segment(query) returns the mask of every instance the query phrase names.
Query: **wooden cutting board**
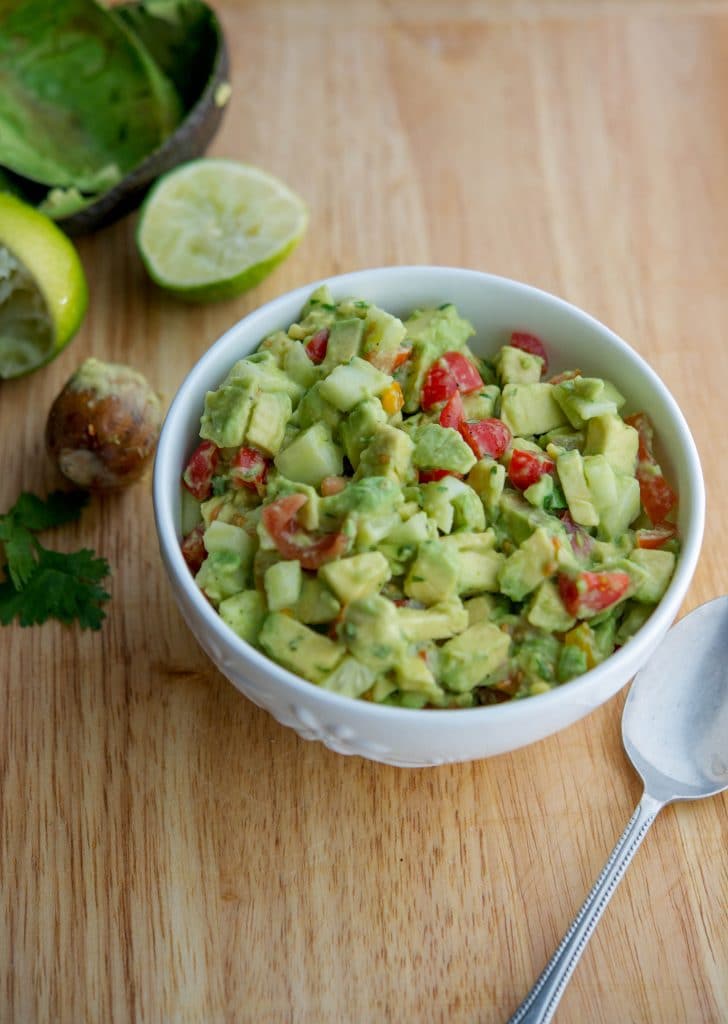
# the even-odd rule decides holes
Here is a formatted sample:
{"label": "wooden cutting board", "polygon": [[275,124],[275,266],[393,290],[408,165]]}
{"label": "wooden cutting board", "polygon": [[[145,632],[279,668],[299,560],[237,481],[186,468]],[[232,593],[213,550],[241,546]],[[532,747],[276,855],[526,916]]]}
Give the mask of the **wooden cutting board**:
{"label": "wooden cutting board", "polygon": [[[621,696],[559,736],[494,760],[427,770],[400,770],[343,757],[297,738],[240,696],[198,650],[175,607],[158,557],[148,480],[122,495],[93,501],[79,523],[53,535],[58,548],[93,547],[113,564],[109,616],[98,634],[50,625],[0,628],[0,919],[0,1021],[263,1022],[504,1022],[540,971],[598,873],[639,798],[640,786],[620,747]],[[58,483],[43,450],[43,429],[50,401],[86,355],[134,364],[169,398],[189,368],[225,329],[261,302],[318,277],[373,265],[413,263],[460,265],[516,277],[564,296],[606,322],[650,361],[686,412],[702,457],[708,493],[708,520],[702,559],[683,610],[728,590],[728,477],[724,452],[728,318],[728,5],[721,2],[497,2],[417,0],[219,0],[233,65],[231,106],[211,152],[248,161],[281,176],[311,204],[311,228],[297,252],[261,286],[238,300],[207,307],[180,306],[148,282],[134,247],[134,215],[78,243],[92,294],[81,334],[56,362],[26,380],[0,384],[0,509],[8,509],[22,488],[42,493]],[[728,800],[719,798],[662,814],[598,927],[558,1010],[562,1023],[728,1021]]]}

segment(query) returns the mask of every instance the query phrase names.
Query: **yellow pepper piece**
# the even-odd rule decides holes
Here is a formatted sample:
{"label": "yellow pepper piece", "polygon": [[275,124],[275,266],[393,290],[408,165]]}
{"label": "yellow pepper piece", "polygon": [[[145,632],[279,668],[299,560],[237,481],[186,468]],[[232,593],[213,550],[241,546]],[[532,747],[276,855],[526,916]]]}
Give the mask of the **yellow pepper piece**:
{"label": "yellow pepper piece", "polygon": [[384,391],[381,396],[382,405],[386,413],[391,416],[398,412],[404,406],[404,398],[401,386],[397,381],[393,381]]}

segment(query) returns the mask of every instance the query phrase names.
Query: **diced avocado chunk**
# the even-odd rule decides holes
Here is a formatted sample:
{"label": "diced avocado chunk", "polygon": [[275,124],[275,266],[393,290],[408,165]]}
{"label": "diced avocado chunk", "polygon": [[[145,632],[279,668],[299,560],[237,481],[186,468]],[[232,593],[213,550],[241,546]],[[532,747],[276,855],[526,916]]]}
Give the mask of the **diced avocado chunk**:
{"label": "diced avocado chunk", "polygon": [[617,500],[617,481],[613,468],[604,455],[587,455],[583,457],[584,474],[590,492],[592,503],[601,516],[601,509],[609,509]]}
{"label": "diced avocado chunk", "polygon": [[641,511],[639,483],[634,476],[617,475],[615,479],[616,485],[616,499],[613,505],[603,507],[600,511],[600,519],[598,533],[600,539],[609,540],[621,537]]}
{"label": "diced avocado chunk", "polygon": [[395,510],[393,512],[374,517],[362,516],[355,513],[350,513],[345,527],[348,531],[355,525],[355,533],[354,546],[356,553],[368,551],[373,548],[379,548],[391,564],[391,559],[387,551],[383,550],[383,542],[390,532],[402,523],[401,517]]}
{"label": "diced avocado chunk", "polygon": [[364,330],[363,321],[359,318],[347,318],[333,323],[330,328],[325,357],[321,365],[321,369],[324,375],[330,374],[336,366],[347,363],[360,352]]}
{"label": "diced avocado chunk", "polygon": [[377,396],[391,384],[391,377],[379,370],[367,361],[356,356],[348,363],[337,366],[320,384],[320,392],[323,397],[342,412],[349,412],[364,398]]}
{"label": "diced avocado chunk", "polygon": [[321,624],[329,622],[336,618],[341,608],[340,603],[328,587],[321,579],[304,574],[302,581],[300,595],[293,609],[295,617],[300,621],[307,624]]}
{"label": "diced avocado chunk", "polygon": [[554,535],[542,527],[538,527],[505,561],[499,572],[499,585],[501,592],[516,601],[521,601],[545,579],[553,575],[558,565],[556,545]]}
{"label": "diced avocado chunk", "polygon": [[312,292],[301,310],[300,319],[301,321],[305,320],[310,316],[321,310],[328,311],[333,311],[336,307],[329,286],[326,284],[321,285]]}
{"label": "diced avocado chunk", "polygon": [[421,706],[430,701],[441,702],[444,697],[444,692],[436,681],[432,672],[425,661],[417,655],[408,653],[403,655],[399,661],[394,665],[394,672],[398,682],[398,688],[401,692],[409,694],[420,694],[424,699]]}
{"label": "diced avocado chunk", "polygon": [[557,679],[559,683],[564,683],[577,676],[584,674],[588,670],[587,656],[584,650],[575,645],[568,645],[564,644],[560,651],[557,669]]}
{"label": "diced avocado chunk", "polygon": [[339,599],[345,604],[378,592],[391,577],[391,571],[386,557],[378,551],[372,551],[334,560],[321,566],[319,575]]}
{"label": "diced avocado chunk", "polygon": [[470,597],[467,601],[463,602],[465,609],[468,614],[468,626],[474,626],[476,622],[490,622],[494,611],[496,607],[496,598],[491,594],[478,594],[478,597]]}
{"label": "diced avocado chunk", "polygon": [[415,445],[413,459],[414,465],[423,470],[434,469],[443,469],[465,475],[474,465],[477,459],[471,449],[463,439],[459,432],[451,428],[447,428],[434,423],[427,423],[417,429],[415,436]]}
{"label": "diced avocado chunk", "polygon": [[637,459],[639,438],[636,430],[614,413],[605,413],[588,419],[584,451],[586,455],[603,455],[618,474],[634,475]]}
{"label": "diced avocado chunk", "polygon": [[283,442],[286,427],[292,413],[292,404],[289,395],[283,392],[259,392],[255,400],[249,422],[245,434],[246,443],[262,450],[266,455],[273,456],[277,454]]}
{"label": "diced avocado chunk", "polygon": [[491,418],[495,416],[497,405],[500,398],[500,388],[496,385],[485,385],[481,390],[462,395],[463,416],[464,420],[476,421]]}
{"label": "diced avocado chunk", "polygon": [[554,507],[556,490],[553,476],[549,473],[544,473],[538,480],[523,491],[523,496],[530,504],[537,508],[546,509]]}
{"label": "diced avocado chunk", "polygon": [[387,414],[378,398],[368,398],[358,403],[348,416],[343,419],[340,425],[340,435],[346,455],[354,469],[358,467],[361,454],[370,442],[378,426],[387,423]]}
{"label": "diced avocado chunk", "polygon": [[259,637],[260,646],[270,656],[286,668],[316,683],[321,683],[335,668],[347,652],[343,646],[316,632],[282,612],[272,612],[265,618]]}
{"label": "diced avocado chunk", "polygon": [[499,574],[506,557],[503,553],[494,550],[495,535],[492,529],[484,532],[476,533],[469,532],[452,534],[448,537],[441,538],[440,543],[448,550],[454,553],[458,563],[457,591],[460,596],[470,596],[483,592],[497,592],[499,588]]}
{"label": "diced avocado chunk", "polygon": [[543,527],[548,530],[553,530],[555,525],[554,517],[543,510],[530,505],[522,495],[511,490],[504,490],[500,497],[498,505],[499,515],[499,525],[516,544],[520,544],[539,527]]}
{"label": "diced avocado chunk", "polygon": [[251,644],[256,644],[266,613],[265,603],[260,593],[255,590],[244,590],[221,601],[218,611],[224,622],[241,638]]}
{"label": "diced avocado chunk", "polygon": [[299,341],[291,341],[287,350],[284,359],[283,367],[287,375],[293,379],[301,388],[308,389],[312,387],[319,377],[319,370],[306,353],[303,343]]}
{"label": "diced avocado chunk", "polygon": [[217,390],[206,393],[204,411],[201,419],[200,438],[211,440],[221,448],[238,447],[243,444],[256,390],[249,386],[241,386],[232,384],[220,386]]}
{"label": "diced avocado chunk", "polygon": [[359,697],[371,688],[376,678],[376,671],[350,654],[346,654],[333,671],[323,678],[320,684],[323,688],[342,695],[354,698]]}
{"label": "diced avocado chunk", "polygon": [[280,473],[291,480],[309,484],[314,487],[318,487],[323,479],[328,476],[340,475],[343,468],[343,453],[333,440],[329,429],[325,423],[315,423],[304,431],[286,448],[279,452],[275,459],[275,464]]}
{"label": "diced avocado chunk", "polygon": [[620,645],[624,645],[645,623],[654,610],[654,605],[647,604],[631,601],[627,602],[625,611],[615,637],[615,642]]}
{"label": "diced avocado chunk", "polygon": [[218,550],[208,555],[195,577],[195,582],[213,604],[217,605],[223,600],[246,588],[248,572],[239,554],[229,550]]}
{"label": "diced avocado chunk", "polygon": [[599,522],[599,514],[594,506],[590,489],[585,476],[583,457],[577,449],[561,453],[557,458],[557,472],[573,521],[585,527],[597,526]]}
{"label": "diced avocado chunk", "polygon": [[238,556],[244,569],[249,567],[254,553],[255,541],[246,530],[239,526],[224,521],[218,518],[212,521],[204,532],[203,539],[204,546],[209,554],[222,551],[230,551]]}
{"label": "diced avocado chunk", "polygon": [[301,396],[303,390],[299,384],[278,367],[275,355],[269,351],[260,350],[239,360],[234,364],[224,381],[223,386],[235,386],[270,392],[281,391],[287,393],[295,406]]}
{"label": "diced avocado chunk", "polygon": [[591,418],[606,414],[615,415],[624,403],[625,399],[611,383],[600,378],[589,378],[577,376],[553,386],[555,400],[573,426],[580,429]]}
{"label": "diced avocado chunk", "polygon": [[395,607],[389,600],[377,594],[351,602],[346,608],[344,619],[339,628],[339,637],[353,655],[378,672],[385,672],[397,662],[404,652],[406,643],[399,627],[399,621],[395,613]]}
{"label": "diced avocado chunk", "polygon": [[476,623],[454,638],[445,642],[440,650],[440,675],[445,685],[454,692],[462,692],[470,690],[498,668],[507,658],[511,642],[510,636],[491,623]]}
{"label": "diced avocado chunk", "polygon": [[437,532],[424,511],[419,511],[408,519],[403,521],[399,516],[392,527],[378,544],[379,549],[389,561],[394,576],[404,573],[406,564],[414,557],[420,542],[437,535]]}
{"label": "diced avocado chunk", "polygon": [[525,384],[507,383],[502,391],[501,402],[501,418],[515,436],[524,437],[543,434],[565,423],[566,418],[554,397],[554,386],[546,382],[534,382]]}
{"label": "diced avocado chunk", "polygon": [[303,397],[297,408],[294,420],[302,430],[320,422],[326,424],[333,433],[338,429],[342,420],[342,414],[337,408],[323,397],[321,390],[322,381],[316,381]]}
{"label": "diced avocado chunk", "polygon": [[386,476],[402,484],[412,475],[412,458],[415,447],[413,442],[405,432],[385,423],[376,426],[369,444],[361,453],[360,459],[355,478],[378,476]]}
{"label": "diced avocado chunk", "polygon": [[635,600],[643,603],[654,604],[662,598],[668,586],[673,574],[676,562],[676,558],[673,552],[662,549],[643,549],[637,548],[630,554],[628,561],[642,568],[645,574],[641,579],[632,596]]}
{"label": "diced avocado chunk", "polygon": [[463,631],[469,624],[468,614],[460,600],[456,596],[434,604],[428,608],[422,609],[403,606],[396,609],[400,629],[403,636],[410,642],[445,639]]}
{"label": "diced avocado chunk", "polygon": [[541,377],[543,369],[543,360],[538,356],[509,345],[503,345],[495,358],[495,366],[501,385],[538,382]]}
{"label": "diced avocado chunk", "polygon": [[284,609],[292,609],[298,600],[301,592],[302,580],[302,572],[300,562],[296,560],[284,560],[275,563],[266,570],[264,576],[264,586],[267,604],[270,611],[278,611]]}
{"label": "diced avocado chunk", "polygon": [[415,558],[405,578],[404,591],[408,596],[425,604],[430,605],[447,600],[456,594],[458,585],[459,559],[456,552],[448,548],[439,540],[427,540],[420,544]]}
{"label": "diced avocado chunk", "polygon": [[463,481],[453,476],[447,476],[439,480],[420,485],[421,504],[423,509],[436,525],[440,531],[447,534],[454,530],[482,530],[485,526],[485,516],[482,503],[473,489]]}
{"label": "diced avocado chunk", "polygon": [[366,313],[366,317],[363,325],[364,331],[364,339],[362,349],[362,354],[376,365],[385,364],[400,347],[405,338],[406,328],[400,319],[388,313],[376,306],[370,306]]}
{"label": "diced avocado chunk", "polygon": [[195,527],[203,521],[200,501],[195,498],[185,487],[180,488],[180,524],[183,537],[187,536]]}
{"label": "diced avocado chunk", "polygon": [[528,622],[533,626],[549,632],[566,632],[575,625],[576,619],[567,612],[561,599],[557,585],[551,579],[545,579],[537,588],[530,603],[527,615]]}
{"label": "diced avocado chunk", "polygon": [[467,478],[467,483],[476,491],[489,515],[493,515],[497,507],[505,485],[506,469],[504,465],[489,458],[484,458],[479,460],[471,470]]}

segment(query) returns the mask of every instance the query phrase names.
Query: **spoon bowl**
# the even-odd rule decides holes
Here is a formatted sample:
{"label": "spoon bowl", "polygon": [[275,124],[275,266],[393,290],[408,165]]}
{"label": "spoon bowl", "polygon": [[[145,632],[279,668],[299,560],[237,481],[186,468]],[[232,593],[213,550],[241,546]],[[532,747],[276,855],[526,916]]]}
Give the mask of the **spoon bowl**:
{"label": "spoon bowl", "polygon": [[699,606],[670,630],[661,645],[635,677],[623,711],[622,732],[625,750],[644,783],[644,794],[602,872],[554,954],[525,1000],[511,1017],[508,1024],[543,1024],[550,1021],[584,948],[615,889],[659,811],[670,802],[708,797],[728,789],[728,595]]}
{"label": "spoon bowl", "polygon": [[660,647],[634,680],[623,712],[622,732],[625,749],[650,794],[664,803],[713,795],[728,787],[728,595],[701,605],[673,627]]}

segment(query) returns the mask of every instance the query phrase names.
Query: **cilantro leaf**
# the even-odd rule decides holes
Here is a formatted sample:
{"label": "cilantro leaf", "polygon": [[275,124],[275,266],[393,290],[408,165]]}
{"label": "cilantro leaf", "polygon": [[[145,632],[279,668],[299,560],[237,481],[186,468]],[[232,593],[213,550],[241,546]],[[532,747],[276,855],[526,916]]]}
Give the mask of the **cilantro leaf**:
{"label": "cilantro leaf", "polygon": [[68,554],[54,552],[43,548],[36,542],[38,554],[37,566],[21,589],[16,589],[9,580],[0,584],[0,622],[7,624],[16,616],[21,626],[39,624],[54,617],[67,625],[77,620],[82,628],[99,629],[105,614],[102,605],[111,596],[98,583],[110,573],[108,562],[87,548]]}
{"label": "cilantro leaf", "polygon": [[88,503],[88,493],[80,491],[65,491],[57,490],[49,494],[45,501],[30,492],[23,492],[10,510],[0,517],[0,542],[4,546],[7,563],[6,569],[16,589],[20,589],[27,583],[36,567],[38,544],[33,538],[31,531],[38,531],[79,519],[81,509]]}
{"label": "cilantro leaf", "polygon": [[53,491],[45,500],[24,491],[10,510],[0,517],[0,544],[4,550],[6,564],[1,568],[7,579],[0,583],[0,623],[7,624],[15,618],[24,626],[41,623],[53,617],[64,623],[78,621],[82,628],[99,629],[105,614],[102,605],[110,596],[99,584],[110,572],[108,562],[87,549],[67,554],[51,551],[43,547],[35,537],[35,532],[76,520],[89,499],[86,492]]}
{"label": "cilantro leaf", "polygon": [[18,526],[24,527],[28,530],[36,532],[77,520],[83,508],[88,502],[88,493],[83,491],[68,491],[56,490],[48,495],[45,501],[30,492],[23,492],[14,505],[0,520],[11,519]]}
{"label": "cilantro leaf", "polygon": [[35,547],[33,536],[28,530],[15,524],[12,517],[8,516],[0,517],[0,542],[4,546],[7,563],[6,570],[10,577],[15,588],[19,589],[25,584],[32,574],[36,566]]}

